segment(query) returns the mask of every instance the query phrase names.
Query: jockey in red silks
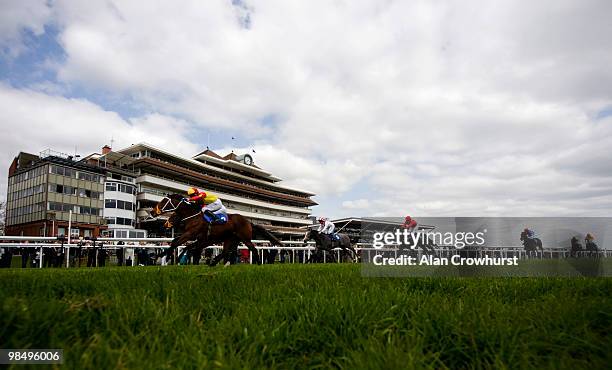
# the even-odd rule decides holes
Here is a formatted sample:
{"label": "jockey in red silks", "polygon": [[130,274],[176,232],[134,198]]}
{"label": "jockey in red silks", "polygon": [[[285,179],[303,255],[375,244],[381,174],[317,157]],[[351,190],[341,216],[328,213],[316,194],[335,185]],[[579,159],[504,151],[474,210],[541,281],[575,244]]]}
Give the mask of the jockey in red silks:
{"label": "jockey in red silks", "polygon": [[212,194],[207,194],[207,193],[196,188],[193,187],[188,190],[189,201],[197,204],[202,206],[202,212],[213,220],[223,222],[227,221],[228,218],[226,209],[223,205],[218,197]]}
{"label": "jockey in red silks", "polygon": [[417,230],[417,221],[411,218],[411,216],[406,216],[405,219],[404,223],[402,226],[402,228],[407,229],[410,233],[416,230]]}

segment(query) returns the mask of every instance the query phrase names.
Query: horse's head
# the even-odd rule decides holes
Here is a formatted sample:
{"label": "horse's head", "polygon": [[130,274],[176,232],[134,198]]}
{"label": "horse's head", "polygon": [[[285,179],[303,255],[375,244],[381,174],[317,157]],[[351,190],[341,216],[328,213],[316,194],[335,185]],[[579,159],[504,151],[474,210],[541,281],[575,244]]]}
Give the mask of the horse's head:
{"label": "horse's head", "polygon": [[182,195],[178,194],[174,194],[163,197],[156,205],[151,212],[152,217],[156,217],[166,213],[175,212],[179,209],[182,204],[187,203],[187,201]]}
{"label": "horse's head", "polygon": [[304,237],[303,242],[305,243],[310,240],[315,239],[316,235],[318,234],[316,230],[312,229],[311,229],[307,231]]}

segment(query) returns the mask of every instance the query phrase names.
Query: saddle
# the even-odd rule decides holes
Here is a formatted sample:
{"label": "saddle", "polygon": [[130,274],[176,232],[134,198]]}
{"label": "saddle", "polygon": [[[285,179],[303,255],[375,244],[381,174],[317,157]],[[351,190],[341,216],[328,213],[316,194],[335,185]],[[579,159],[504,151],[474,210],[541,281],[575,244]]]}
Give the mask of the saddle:
{"label": "saddle", "polygon": [[203,217],[205,221],[212,225],[225,224],[228,220],[228,216],[224,214],[203,213]]}
{"label": "saddle", "polygon": [[331,233],[333,234],[329,234],[329,239],[332,241],[338,241],[340,240],[340,236],[336,233]]}

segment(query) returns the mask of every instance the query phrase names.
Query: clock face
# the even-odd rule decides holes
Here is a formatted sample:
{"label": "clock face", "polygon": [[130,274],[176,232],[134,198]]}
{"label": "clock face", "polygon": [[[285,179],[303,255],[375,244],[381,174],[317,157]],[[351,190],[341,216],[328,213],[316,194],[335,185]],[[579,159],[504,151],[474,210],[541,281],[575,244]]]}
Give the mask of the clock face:
{"label": "clock face", "polygon": [[244,163],[248,165],[251,165],[253,161],[251,156],[249,155],[245,155],[244,159]]}

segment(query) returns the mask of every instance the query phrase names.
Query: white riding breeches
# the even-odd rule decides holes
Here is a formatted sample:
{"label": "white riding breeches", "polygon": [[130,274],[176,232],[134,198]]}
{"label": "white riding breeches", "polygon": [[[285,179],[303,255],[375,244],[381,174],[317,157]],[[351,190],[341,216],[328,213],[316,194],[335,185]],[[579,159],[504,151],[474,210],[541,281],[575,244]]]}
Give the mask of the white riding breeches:
{"label": "white riding breeches", "polygon": [[202,212],[209,211],[215,214],[226,214],[227,212],[226,208],[222,204],[220,199],[218,199],[213,202],[207,205],[206,205],[202,208]]}

